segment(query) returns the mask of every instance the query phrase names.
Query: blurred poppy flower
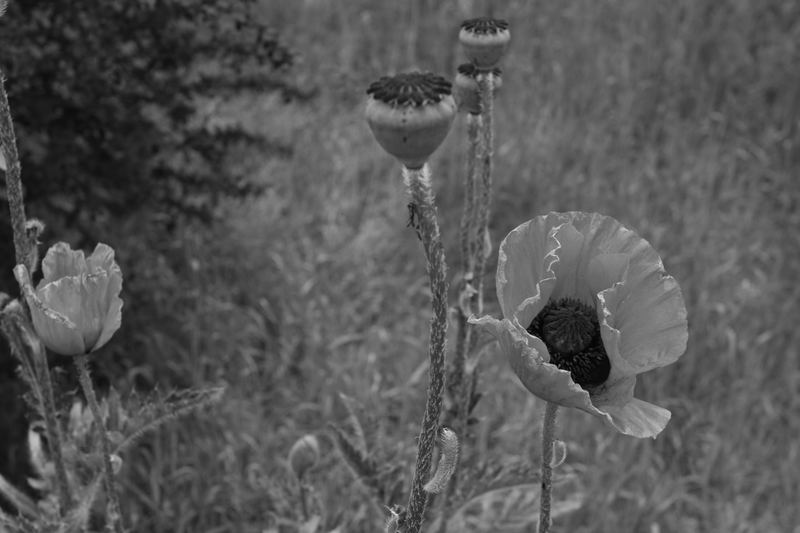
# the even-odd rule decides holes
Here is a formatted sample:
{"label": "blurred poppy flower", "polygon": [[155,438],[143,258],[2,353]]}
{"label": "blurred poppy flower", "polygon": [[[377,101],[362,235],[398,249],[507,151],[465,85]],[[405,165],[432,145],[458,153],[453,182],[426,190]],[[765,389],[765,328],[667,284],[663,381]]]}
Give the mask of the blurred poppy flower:
{"label": "blurred poppy flower", "polygon": [[123,303],[119,296],[122,285],[122,274],[114,259],[114,250],[105,244],[98,244],[90,257],[86,258],[82,251],[73,251],[67,243],[56,243],[49,249],[42,263],[44,277],[34,290],[27,270],[22,264],[15,267],[15,274],[23,290],[30,309],[34,328],[44,344],[51,350],[62,355],[80,355],[95,351],[107,343],[121,324],[121,310]]}
{"label": "blurred poppy flower", "polygon": [[688,335],[685,305],[677,282],[665,273],[661,259],[648,242],[610,217],[579,212],[567,212],[537,217],[511,231],[500,246],[496,285],[504,320],[485,317],[470,320],[497,339],[512,368],[527,389],[540,398],[563,406],[581,409],[602,419],[617,431],[636,437],[655,437],[666,425],[670,417],[670,411],[633,397],[636,375],[675,362],[685,351]]}

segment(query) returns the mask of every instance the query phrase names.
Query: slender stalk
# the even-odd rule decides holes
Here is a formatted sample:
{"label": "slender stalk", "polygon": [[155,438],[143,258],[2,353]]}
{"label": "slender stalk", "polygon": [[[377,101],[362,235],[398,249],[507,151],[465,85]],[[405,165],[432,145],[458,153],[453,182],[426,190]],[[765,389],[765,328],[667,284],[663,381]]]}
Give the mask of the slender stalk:
{"label": "slender stalk", "polygon": [[30,264],[32,260],[31,247],[32,243],[26,232],[26,218],[23,197],[23,190],[21,180],[21,169],[12,119],[7,94],[5,88],[5,79],[0,71],[0,148],[3,152],[6,163],[6,184],[13,235],[16,263],[25,265],[30,272],[34,272],[35,266]]}
{"label": "slender stalk", "polygon": [[[464,272],[464,283],[459,299],[459,316],[455,351],[449,386],[456,404],[455,419],[451,424],[457,434],[465,436],[470,401],[473,392],[470,381],[465,380],[467,355],[474,350],[477,339],[467,321],[470,314],[483,314],[483,286],[486,264],[490,250],[486,249],[491,204],[493,143],[493,73],[481,73],[478,78],[481,114],[478,118],[469,115],[468,130],[469,148],[466,190],[467,196],[462,218],[461,235],[462,255],[466,251],[467,259],[462,261]],[[447,528],[447,518],[451,511],[452,497],[458,482],[458,468],[446,491],[442,508],[442,520],[438,533],[445,533]],[[468,245],[464,244],[465,231],[468,236]],[[465,225],[464,218],[470,217],[469,223]],[[465,437],[463,446],[467,447]]]}
{"label": "slender stalk", "polygon": [[402,533],[419,533],[428,501],[428,495],[423,488],[430,475],[432,455],[438,431],[438,425],[445,379],[445,350],[447,319],[447,296],[448,288],[445,258],[437,217],[437,213],[430,181],[430,172],[427,164],[417,170],[403,168],[404,181],[418,210],[419,222],[418,231],[424,247],[431,287],[433,316],[430,328],[429,351],[430,366],[426,405],[419,436],[417,458],[406,515],[402,525]]}
{"label": "slender stalk", "polygon": [[123,532],[121,520],[120,506],[116,489],[113,468],[111,462],[111,449],[101,411],[91,381],[87,355],[77,355],[75,361],[81,386],[89,404],[102,446],[105,491],[108,499],[108,510],[106,514],[108,519],[107,528],[119,533]]}
{"label": "slender stalk", "polygon": [[558,405],[554,403],[548,402],[546,406],[543,424],[542,439],[541,487],[539,523],[538,533],[549,533],[551,522],[550,514],[551,506],[552,478],[552,467],[553,449],[556,417]]}
{"label": "slender stalk", "polygon": [[40,369],[38,373],[40,377],[39,381],[44,393],[42,408],[45,416],[45,425],[49,442],[51,443],[50,450],[55,466],[58,495],[62,514],[66,513],[71,507],[71,501],[69,485],[62,452],[62,440],[61,429],[56,418],[56,410],[53,387],[45,352],[41,344],[37,344],[42,351],[34,355],[42,360]]}
{"label": "slender stalk", "polygon": [[478,208],[478,218],[474,244],[475,266],[475,286],[476,292],[473,302],[477,315],[483,314],[483,284],[487,257],[489,252],[486,248],[491,205],[493,145],[494,141],[493,124],[493,88],[494,80],[491,71],[478,76],[480,100],[482,111],[482,127],[483,149],[481,161],[481,193]]}

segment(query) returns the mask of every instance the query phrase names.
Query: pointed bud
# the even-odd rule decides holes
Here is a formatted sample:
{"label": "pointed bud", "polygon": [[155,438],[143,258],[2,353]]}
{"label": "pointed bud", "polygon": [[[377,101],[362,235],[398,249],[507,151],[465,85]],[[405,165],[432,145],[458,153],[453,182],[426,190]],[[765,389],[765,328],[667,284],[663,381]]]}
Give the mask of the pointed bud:
{"label": "pointed bud", "polygon": [[366,119],[378,143],[389,153],[398,159],[409,169],[417,169],[422,167],[430,156],[441,144],[447,135],[455,115],[456,109],[455,101],[451,93],[451,83],[442,77],[431,73],[402,73],[392,77],[383,77],[370,85],[367,91],[369,98],[366,108]]}
{"label": "pointed bud", "polygon": [[462,22],[459,34],[459,40],[463,47],[467,59],[474,64],[479,70],[488,70],[498,65],[508,46],[510,39],[509,25],[507,21],[485,17],[466,20]]}
{"label": "pointed bud", "polygon": [[551,468],[555,468],[559,466],[564,463],[566,458],[567,452],[566,445],[564,441],[558,440],[553,441],[553,446],[552,457],[550,463]]}
{"label": "pointed bud", "polygon": [[296,441],[290,450],[289,455],[289,463],[293,472],[298,479],[302,479],[306,472],[315,466],[318,462],[320,458],[320,452],[318,439],[313,435],[309,434],[302,437]]}
{"label": "pointed bud", "polygon": [[459,446],[458,436],[453,431],[448,428],[442,428],[440,433],[439,440],[440,457],[435,474],[424,486],[424,490],[429,493],[438,494],[444,489],[455,471],[458,462]]}

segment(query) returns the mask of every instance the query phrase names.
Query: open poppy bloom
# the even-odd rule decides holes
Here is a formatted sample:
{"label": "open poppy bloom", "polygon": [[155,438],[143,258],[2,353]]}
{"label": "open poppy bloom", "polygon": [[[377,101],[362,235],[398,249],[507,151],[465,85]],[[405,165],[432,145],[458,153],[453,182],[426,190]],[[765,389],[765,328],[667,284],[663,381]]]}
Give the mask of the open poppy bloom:
{"label": "open poppy bloom", "polygon": [[685,351],[688,335],[685,305],[677,282],[665,273],[661,259],[649,243],[611,217],[580,212],[568,212],[536,217],[511,231],[500,246],[496,285],[504,320],[484,317],[470,321],[496,337],[512,368],[526,388],[540,398],[563,406],[581,409],[602,419],[617,431],[636,437],[655,437],[666,425],[670,417],[670,411],[633,397],[636,375],[675,362]]}
{"label": "open poppy bloom", "polygon": [[106,344],[121,325],[121,310],[123,302],[119,296],[122,286],[122,274],[114,259],[114,250],[105,244],[98,244],[90,257],[86,258],[82,251],[73,251],[68,244],[62,242],[54,245],[49,249],[42,263],[44,277],[34,291],[26,268],[22,264],[15,267],[15,274],[23,290],[30,309],[34,328],[44,344],[51,350],[62,355],[83,355],[96,350]]}

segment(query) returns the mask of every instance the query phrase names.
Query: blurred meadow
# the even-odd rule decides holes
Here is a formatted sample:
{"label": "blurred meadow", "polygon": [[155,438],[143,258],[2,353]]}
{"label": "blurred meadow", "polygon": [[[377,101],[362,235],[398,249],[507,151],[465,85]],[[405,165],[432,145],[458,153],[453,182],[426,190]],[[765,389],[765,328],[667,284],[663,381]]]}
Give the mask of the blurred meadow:
{"label": "blurred meadow", "polygon": [[[177,226],[157,250],[150,248],[136,219],[105,229],[104,240],[116,249],[122,271],[139,292],[126,294],[121,335],[97,356],[99,370],[119,391],[226,385],[222,401],[147,438],[125,461],[121,476],[124,512],[134,532],[284,532],[301,515],[285,456],[294,442],[309,432],[321,438],[322,461],[311,473],[316,509],[325,511],[321,531],[370,532],[381,530],[386,511],[374,505],[336,451],[327,426],[347,417],[338,393],[349,394],[361,407],[369,438],[387,468],[399,463],[409,481],[426,385],[429,294],[421,245],[408,223],[407,201],[398,164],[376,144],[363,118],[366,86],[380,76],[412,69],[430,70],[452,78],[461,57],[456,34],[462,19],[488,14],[509,20],[512,39],[495,108],[495,192],[491,223],[494,246],[517,224],[548,211],[585,210],[610,215],[648,239],[681,286],[689,313],[690,337],[687,353],[675,364],[640,377],[636,396],[672,410],[672,421],[656,440],[638,440],[615,433],[584,412],[561,410],[557,432],[569,449],[563,471],[577,478],[556,488],[555,500],[575,504],[555,519],[554,530],[576,532],[800,532],[800,284],[800,4],[793,0],[640,0],[332,2],[263,0],[258,12],[298,56],[287,77],[315,94],[310,100],[287,102],[274,92],[201,101],[215,124],[237,123],[293,150],[289,157],[254,154],[227,164],[244,166],[265,189],[253,198],[224,200],[218,222]],[[508,464],[538,456],[543,403],[528,393],[499,356],[480,360],[479,402],[472,427],[473,460]],[[456,275],[467,123],[461,115],[431,164],[451,273]],[[515,531],[512,503],[494,506],[477,531]],[[486,286],[489,313],[499,316],[494,291],[494,253]],[[530,514],[539,508],[534,500],[523,504]]]}

